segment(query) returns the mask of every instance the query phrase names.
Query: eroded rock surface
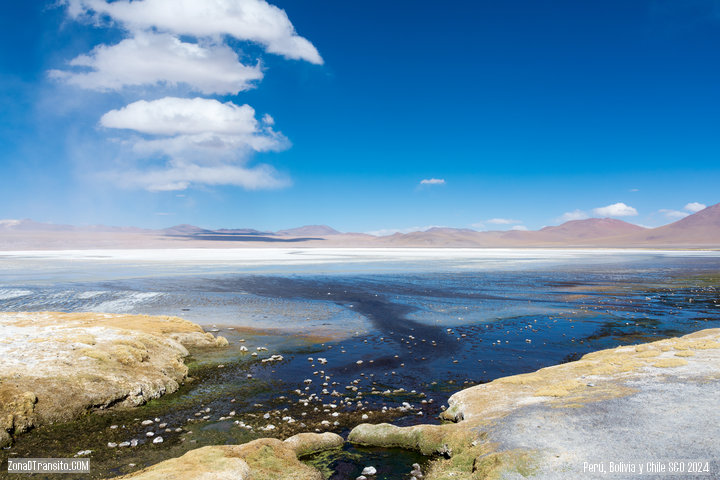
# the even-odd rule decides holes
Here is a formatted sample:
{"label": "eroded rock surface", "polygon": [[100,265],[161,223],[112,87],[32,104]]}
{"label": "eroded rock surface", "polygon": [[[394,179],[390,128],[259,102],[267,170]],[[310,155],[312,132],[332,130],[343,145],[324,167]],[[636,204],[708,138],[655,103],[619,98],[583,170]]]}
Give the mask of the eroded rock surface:
{"label": "eroded rock surface", "polygon": [[176,317],[158,317],[139,315],[119,315],[94,313],[20,312],[16,313],[0,313],[0,435],[0,446],[10,443],[13,436],[42,424],[70,420],[87,411],[115,406],[131,407],[140,405],[151,399],[176,390],[187,375],[188,370],[182,359],[189,354],[187,348],[227,346],[227,340],[204,332],[199,325]]}
{"label": "eroded rock surface", "polygon": [[506,377],[456,393],[449,400],[449,407],[442,416],[453,424],[398,427],[386,424],[356,426],[348,440],[361,445],[410,448],[426,454],[442,454],[430,467],[425,479],[543,478],[547,479],[604,478],[605,474],[586,471],[585,462],[673,461],[677,459],[708,460],[714,472],[720,473],[717,460],[720,450],[714,440],[720,436],[720,411],[715,407],[720,393],[720,329],[711,329],[672,339],[634,346],[626,346],[590,353],[577,361],[542,369],[532,373]]}

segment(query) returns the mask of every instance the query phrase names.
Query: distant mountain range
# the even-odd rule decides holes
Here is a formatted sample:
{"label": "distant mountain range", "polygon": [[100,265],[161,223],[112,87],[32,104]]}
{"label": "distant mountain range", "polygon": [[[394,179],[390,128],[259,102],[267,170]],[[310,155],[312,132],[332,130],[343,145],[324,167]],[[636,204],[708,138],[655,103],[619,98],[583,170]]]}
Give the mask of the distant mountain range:
{"label": "distant mountain range", "polygon": [[129,227],[85,226],[59,225],[35,222],[31,220],[0,220],[0,250],[90,248],[170,248],[193,247],[278,246],[285,243],[291,243],[297,246],[320,247],[524,247],[626,247],[673,248],[720,248],[720,204],[716,204],[673,223],[655,228],[646,228],[616,219],[602,218],[569,221],[558,226],[548,226],[536,231],[477,231],[469,229],[442,228],[380,236],[358,233],[342,233],[326,225],[311,225],[274,232],[266,232],[245,228],[211,230],[184,224],[160,230],[153,230]]}

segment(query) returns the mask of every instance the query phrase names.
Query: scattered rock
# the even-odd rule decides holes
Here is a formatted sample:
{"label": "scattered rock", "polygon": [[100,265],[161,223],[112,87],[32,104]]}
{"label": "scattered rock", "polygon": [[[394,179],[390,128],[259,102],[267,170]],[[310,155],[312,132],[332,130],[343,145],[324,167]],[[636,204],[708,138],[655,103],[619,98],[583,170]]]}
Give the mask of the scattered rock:
{"label": "scattered rock", "polygon": [[369,467],[365,467],[362,471],[362,475],[365,476],[372,476],[376,475],[377,471],[375,467],[371,466],[367,466]]}

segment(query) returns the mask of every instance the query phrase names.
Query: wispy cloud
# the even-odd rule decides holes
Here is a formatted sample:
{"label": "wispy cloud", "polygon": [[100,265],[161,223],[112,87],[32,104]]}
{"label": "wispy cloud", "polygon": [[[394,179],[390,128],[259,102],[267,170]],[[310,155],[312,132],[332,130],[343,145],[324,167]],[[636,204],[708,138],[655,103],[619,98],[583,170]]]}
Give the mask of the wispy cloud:
{"label": "wispy cloud", "polygon": [[614,217],[635,216],[639,215],[636,209],[621,202],[617,203],[606,206],[593,209],[593,213],[600,216],[605,217]]}
{"label": "wispy cloud", "polygon": [[522,225],[516,225],[512,227],[511,230],[516,231],[528,231],[528,229],[526,226]]}
{"label": "wispy cloud", "polygon": [[487,220],[484,222],[487,223],[497,225],[509,225],[523,223],[519,220],[510,219],[502,218],[495,218]]}
{"label": "wispy cloud", "polygon": [[669,209],[660,209],[659,212],[669,219],[673,219],[674,220],[686,217],[686,216],[690,215],[690,213],[682,211],[675,210]]}
{"label": "wispy cloud", "polygon": [[589,215],[584,211],[579,209],[574,210],[569,212],[566,212],[555,220],[562,223],[570,221],[588,219]]}
{"label": "wispy cloud", "polygon": [[698,212],[706,208],[706,205],[698,202],[692,202],[685,205],[682,210],[668,209],[661,209],[657,212],[661,214],[667,218],[671,220],[677,220]]}
{"label": "wispy cloud", "polygon": [[420,185],[445,185],[446,181],[443,179],[433,178],[429,178],[431,179],[424,179],[420,181]]}
{"label": "wispy cloud", "polygon": [[498,229],[499,226],[504,227],[508,227],[514,225],[521,228],[512,228],[510,229],[521,230],[526,227],[521,226],[522,221],[520,220],[505,218],[492,218],[490,219],[481,221],[471,224],[471,228],[472,227],[479,230],[484,230],[490,226],[494,229]]}

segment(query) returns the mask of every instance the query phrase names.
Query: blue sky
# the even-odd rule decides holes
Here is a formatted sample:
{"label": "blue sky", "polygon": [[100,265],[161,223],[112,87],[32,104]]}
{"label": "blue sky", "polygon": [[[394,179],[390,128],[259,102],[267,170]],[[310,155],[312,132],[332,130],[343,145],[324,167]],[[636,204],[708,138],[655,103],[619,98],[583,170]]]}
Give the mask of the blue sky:
{"label": "blue sky", "polygon": [[[189,12],[185,17],[166,7],[169,0],[69,0],[65,2],[5,2],[0,27],[0,218],[29,218],[57,223],[131,225],[156,228],[187,222],[206,227],[250,227],[273,230],[305,224],[327,224],[343,231],[387,232],[435,225],[478,229],[537,228],[571,218],[608,215],[648,226],[662,225],[718,200],[720,173],[720,2],[714,0],[562,1],[367,1],[363,2],[235,0],[239,10],[214,12],[229,23],[204,21],[192,12],[193,5],[225,2],[182,0]],[[242,15],[248,7],[268,17],[257,26]]]}

